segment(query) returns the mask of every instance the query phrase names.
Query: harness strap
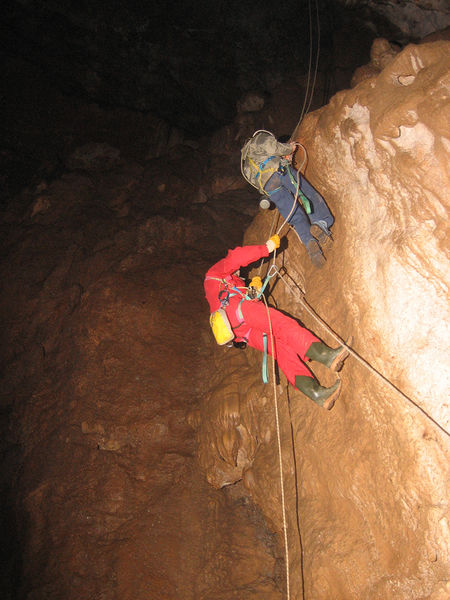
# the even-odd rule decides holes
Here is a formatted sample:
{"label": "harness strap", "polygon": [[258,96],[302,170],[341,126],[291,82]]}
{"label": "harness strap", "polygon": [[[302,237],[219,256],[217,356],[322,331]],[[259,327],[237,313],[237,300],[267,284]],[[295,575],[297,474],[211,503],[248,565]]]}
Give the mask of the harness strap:
{"label": "harness strap", "polygon": [[[238,288],[234,286],[230,289],[236,293],[230,293],[229,288],[229,283],[225,279],[207,276],[206,279],[214,280],[222,282],[225,286],[225,289],[220,290],[218,296],[220,302],[223,308],[226,308],[229,304],[229,299],[234,296],[241,295],[242,297],[237,306],[235,313],[236,317],[239,322],[236,326],[232,328],[238,339],[243,341],[248,342],[252,328],[248,328],[245,332],[241,333],[237,331],[241,327],[246,324],[242,311],[241,305],[245,300],[252,301],[251,299]],[[263,343],[264,349],[262,365],[262,378],[264,384],[268,383],[268,378],[267,359],[268,353],[267,334],[263,332]],[[256,299],[260,298],[271,278],[277,274],[278,270],[274,263],[270,268],[267,274],[263,285],[257,295]]]}
{"label": "harness strap", "polygon": [[[245,322],[242,311],[241,306],[242,302],[247,299],[245,297],[240,300],[240,301],[236,309],[236,316],[239,321],[240,321],[238,325],[233,328],[233,331],[235,331],[242,326],[245,325]],[[251,332],[251,328],[248,328],[248,329],[245,333],[241,334],[239,333],[238,337],[248,342],[249,336]]]}
{"label": "harness strap", "polygon": [[[268,157],[265,160],[260,163],[259,162],[259,166],[260,174],[263,172],[264,172],[264,168],[267,163],[268,162],[276,157],[274,156],[276,155],[272,155]],[[253,162],[251,158],[250,160],[254,163],[252,164],[255,164],[254,161]],[[266,169],[269,170],[271,169]]]}
{"label": "harness strap", "polygon": [[[205,280],[214,280],[223,283],[224,289],[219,290],[218,297],[222,307],[228,306],[230,298],[238,294],[245,298],[245,294],[239,288],[235,286],[231,287],[231,290],[233,290],[237,293],[229,293],[229,287],[231,282],[231,278],[222,278],[209,276],[205,276]],[[248,288],[244,287],[242,289],[246,290]]]}
{"label": "harness strap", "polygon": [[[303,205],[305,211],[307,215],[311,214],[311,207],[309,199],[307,198],[301,190],[299,185],[298,193],[298,197],[300,198]],[[295,180],[290,168],[287,165],[287,171],[292,185],[297,186],[297,181]],[[300,182],[301,180],[301,176],[299,172],[298,175]]]}
{"label": "harness strap", "polygon": [[267,335],[268,334],[264,333],[263,334],[264,354],[262,364],[262,379],[264,384],[268,383],[267,359]]}
{"label": "harness strap", "polygon": [[236,315],[240,321],[240,325],[245,322],[244,319],[241,307],[242,302],[246,299],[244,298],[243,297],[240,301],[236,310]]}
{"label": "harness strap", "polygon": [[248,157],[248,160],[251,165],[256,171],[255,179],[258,181],[259,187],[262,193],[266,194],[263,186],[261,180],[261,174],[268,172],[275,172],[277,169],[270,167],[266,169],[264,168],[267,163],[271,160],[277,157],[273,155],[267,158],[259,164],[255,162],[252,158]]}
{"label": "harness strap", "polygon": [[282,186],[281,185],[275,189],[270,191],[266,191],[265,193],[270,197],[272,197],[270,196],[280,190]]}
{"label": "harness strap", "polygon": [[[225,308],[229,305],[229,299],[233,297],[238,295],[242,296],[242,297],[236,309],[236,317],[240,323],[237,326],[233,327],[233,332],[234,331],[246,323],[245,322],[242,311],[241,306],[242,302],[247,299],[245,294],[238,288],[234,286],[230,289],[236,292],[231,294],[228,287],[230,283],[226,281],[226,279],[208,276],[204,279],[220,281],[225,285],[225,289],[219,290],[218,298],[222,307]],[[237,336],[247,342],[251,331],[251,327],[243,334]]]}

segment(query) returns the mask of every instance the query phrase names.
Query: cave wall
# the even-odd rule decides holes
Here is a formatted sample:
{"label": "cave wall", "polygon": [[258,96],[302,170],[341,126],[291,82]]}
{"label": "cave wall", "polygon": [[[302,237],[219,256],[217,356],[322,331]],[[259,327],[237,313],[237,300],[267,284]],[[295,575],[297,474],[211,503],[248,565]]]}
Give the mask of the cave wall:
{"label": "cave wall", "polygon": [[[143,152],[149,137],[159,149],[167,142],[210,134],[227,125],[239,114],[239,104],[248,92],[256,92],[268,98],[277,96],[281,85],[298,87],[309,111],[321,107],[339,90],[348,88],[354,69],[368,61],[372,39],[381,36],[400,46],[449,25],[450,14],[442,2],[391,0],[381,3],[364,0],[319,0],[315,2],[288,0],[275,9],[270,1],[255,3],[239,0],[210,3],[197,1],[153,3],[117,2],[111,4],[45,0],[13,0],[0,7],[1,62],[3,78],[2,100],[0,107],[2,138],[0,145],[1,197],[17,193],[35,174],[41,177],[61,174],[65,156],[79,145],[85,129],[76,123],[81,105],[88,105],[86,118],[103,119],[108,108],[114,121],[119,111],[123,118],[118,131],[108,124],[98,140],[116,144],[129,128],[129,152],[134,159]],[[44,81],[63,100],[59,106],[51,102],[52,118],[48,115],[49,107],[40,92]],[[313,85],[310,70],[318,61]],[[66,116],[72,112],[73,125]],[[139,120],[138,132],[132,130]],[[153,122],[153,133],[147,126]],[[144,129],[147,140],[140,133]]]}
{"label": "cave wall", "polygon": [[[273,12],[271,3],[263,2],[258,5],[239,1],[210,3],[202,0],[183,2],[167,1],[163,3],[117,2],[112,5],[94,2],[85,7],[83,3],[22,0],[14,0],[2,9],[1,31],[7,53],[24,58],[44,71],[65,93],[108,106],[120,106],[143,112],[151,111],[171,124],[195,134],[204,134],[231,120],[236,112],[236,102],[242,92],[251,87],[267,88],[268,70],[275,74],[286,73],[299,59],[304,66],[308,53],[307,19],[301,19],[307,4],[289,1]],[[298,14],[299,27],[289,16]]]}
{"label": "cave wall", "polygon": [[387,0],[378,1],[376,0],[369,0],[364,3],[376,15],[381,15],[401,31],[406,34],[411,41],[417,41],[429,34],[446,27],[450,24],[450,13],[447,0],[405,0],[398,2],[394,2]]}
{"label": "cave wall", "polygon": [[[272,388],[260,384],[260,355],[212,347],[206,318],[198,340],[198,317],[205,312],[201,288],[202,272],[231,244],[239,244],[240,230],[254,215],[248,208],[255,197],[220,197],[224,190],[243,189],[237,160],[240,140],[261,125],[285,134],[298,119],[287,115],[287,105],[300,97],[305,74],[283,79],[276,64],[264,81],[282,100],[278,106],[267,102],[263,112],[241,114],[242,121],[216,131],[200,150],[219,149],[212,157],[170,139],[170,127],[157,116],[90,104],[82,107],[62,96],[55,110],[46,93],[38,100],[38,87],[46,75],[65,90],[105,104],[119,102],[140,110],[157,107],[143,73],[157,41],[145,42],[144,24],[129,17],[128,8],[102,21],[97,11],[90,19],[70,17],[73,3],[33,3],[26,0],[2,7],[9,19],[2,22],[5,46],[15,44],[26,29],[29,44],[14,49],[29,67],[14,108],[3,124],[18,155],[32,147],[37,165],[45,152],[61,156],[60,173],[25,190],[2,215],[2,317],[10,326],[3,332],[2,359],[3,493],[9,493],[2,527],[17,538],[2,548],[3,563],[14,575],[9,592],[26,597],[148,597],[149,586],[157,597],[209,598],[282,597],[282,535],[277,547],[247,500],[250,493],[275,532],[282,527]],[[287,234],[288,248],[279,259],[310,302],[340,336],[354,335],[352,347],[419,405],[425,414],[374,375],[354,357],[346,361],[341,399],[330,414],[319,411],[282,381],[278,388],[288,522],[292,595],[319,598],[447,598],[448,540],[445,435],[425,413],[448,430],[447,329],[446,286],[448,149],[448,59],[447,45],[411,46],[396,58],[400,46],[387,43],[385,56],[372,52],[373,61],[355,76],[352,88],[306,119],[295,136],[309,148],[307,175],[326,196],[337,219],[334,246],[327,249],[328,264],[322,272],[312,271],[298,242]],[[183,103],[163,106],[170,121],[180,109],[185,127],[210,108],[208,127],[233,114],[236,89],[228,99],[211,97],[194,77],[188,90],[205,104],[188,101],[181,81],[167,89]],[[298,317],[332,345],[336,341],[280,282],[272,292],[272,302]],[[258,242],[270,230],[273,214],[262,213],[246,232],[246,242]],[[346,36],[340,33],[341,88],[358,58],[343,47]],[[213,488],[205,484],[195,465],[196,446],[186,420],[196,428],[200,462]],[[160,389],[160,344],[170,386]],[[59,33],[38,27],[58,13]],[[391,26],[393,39],[407,39],[412,20],[404,30]],[[252,69],[241,74],[243,89],[256,83]],[[178,160],[189,164],[189,181],[179,177]],[[160,339],[159,322],[171,322],[171,335]],[[316,370],[322,382],[332,383],[329,372]],[[156,282],[158,291],[149,299],[149,281]],[[180,310],[176,313],[166,301],[168,294]],[[88,171],[97,158],[109,162]],[[435,2],[415,2],[424,11]],[[294,55],[302,70],[308,59]],[[317,82],[326,97],[325,76]],[[170,65],[181,67],[174,53]],[[190,313],[183,299],[190,293]],[[17,174],[23,187],[22,162]],[[358,3],[342,2],[350,11]],[[207,40],[188,47],[203,48]],[[189,274],[182,263],[190,258]]]}
{"label": "cave wall", "polygon": [[[272,292],[272,303],[299,319],[331,346],[352,335],[352,353],[342,372],[342,395],[331,412],[324,411],[287,385],[282,374],[279,386],[263,385],[259,378],[261,356],[251,349],[239,354],[218,348],[212,355],[214,374],[195,419],[199,442],[199,458],[211,484],[219,488],[241,480],[282,540],[282,517],[273,395],[278,397],[284,468],[292,598],[370,598],[408,600],[423,598],[442,600],[448,596],[449,538],[448,508],[449,408],[448,205],[449,173],[449,42],[441,41],[421,45],[409,45],[401,52],[392,52],[380,69],[379,62],[353,88],[336,94],[327,106],[306,116],[294,135],[308,150],[307,176],[326,198],[335,216],[334,244],[326,250],[327,264],[321,271],[313,270],[297,240],[288,234],[288,247],[276,261],[288,271]],[[247,231],[245,243],[261,243],[261,231],[269,237],[273,215],[261,212]],[[328,371],[311,366],[325,386],[334,380]]]}
{"label": "cave wall", "polygon": [[247,598],[281,600],[279,577],[282,561],[272,532],[267,530],[262,516],[239,484],[225,491],[211,488],[197,464],[195,436],[188,415],[198,403],[199,389],[209,370],[209,345],[202,343],[198,329],[199,315],[204,315],[202,277],[213,255],[221,253],[226,238],[237,244],[242,236],[234,221],[248,226],[257,210],[247,198],[218,197],[207,204],[193,201],[204,162],[187,147],[183,158],[191,167],[191,178],[181,181],[174,176],[180,153],[136,164],[122,158],[119,149],[102,143],[80,147],[60,178],[25,189],[0,213],[1,347],[0,425],[1,429],[0,514],[0,597],[5,600],[80,600],[204,599],[232,600],[243,589]]}

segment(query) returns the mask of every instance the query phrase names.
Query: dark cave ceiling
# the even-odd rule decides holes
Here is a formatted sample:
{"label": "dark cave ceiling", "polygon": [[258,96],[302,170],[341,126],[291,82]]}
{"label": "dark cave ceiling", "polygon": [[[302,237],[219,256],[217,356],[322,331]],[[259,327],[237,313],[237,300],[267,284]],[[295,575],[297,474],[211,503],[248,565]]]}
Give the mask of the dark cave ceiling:
{"label": "dark cave ceiling", "polygon": [[92,101],[104,106],[120,106],[153,113],[173,125],[194,134],[204,134],[233,119],[237,99],[247,90],[266,91],[274,74],[288,77],[291,72],[307,72],[311,47],[316,55],[320,31],[319,70],[326,72],[336,68],[336,45],[345,41],[356,48],[350,70],[367,62],[372,39],[383,36],[402,45],[449,23],[442,0],[432,2],[401,0],[387,2],[331,0],[286,0],[282,3],[263,0],[257,3],[240,0],[200,0],[156,2],[113,0],[108,3],[66,0],[15,0],[4,4],[0,26],[3,58],[19,57],[32,63],[65,93]]}

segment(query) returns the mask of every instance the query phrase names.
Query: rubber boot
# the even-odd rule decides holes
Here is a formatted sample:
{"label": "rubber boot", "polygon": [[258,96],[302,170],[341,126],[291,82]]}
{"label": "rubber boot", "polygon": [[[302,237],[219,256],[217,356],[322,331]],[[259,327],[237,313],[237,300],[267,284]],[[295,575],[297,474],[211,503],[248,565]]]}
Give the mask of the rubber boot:
{"label": "rubber boot", "polygon": [[334,406],[334,404],[340,393],[341,387],[341,381],[339,378],[332,386],[328,388],[321,386],[313,377],[305,376],[295,376],[295,386],[309,398],[319,406],[329,410]]}
{"label": "rubber boot", "polygon": [[326,366],[337,373],[342,368],[344,360],[349,356],[349,352],[345,346],[340,346],[337,348],[333,349],[321,342],[313,342],[306,353],[307,357]]}
{"label": "rubber boot", "polygon": [[321,246],[325,246],[333,241],[331,233],[327,226],[326,221],[320,220],[311,224],[310,230],[311,234],[315,237]]}
{"label": "rubber boot", "polygon": [[307,252],[313,264],[316,268],[322,268],[326,261],[319,244],[316,239],[312,239],[308,241],[306,246]]}

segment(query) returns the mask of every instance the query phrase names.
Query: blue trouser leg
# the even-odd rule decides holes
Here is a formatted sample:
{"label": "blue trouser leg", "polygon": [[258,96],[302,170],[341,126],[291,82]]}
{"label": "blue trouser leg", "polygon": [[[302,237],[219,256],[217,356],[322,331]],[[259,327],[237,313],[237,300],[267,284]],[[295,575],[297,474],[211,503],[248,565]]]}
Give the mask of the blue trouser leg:
{"label": "blue trouser leg", "polygon": [[[310,225],[319,221],[324,221],[329,229],[333,225],[334,219],[324,199],[303,176],[299,174],[300,178],[300,189],[310,202],[311,212],[308,216],[299,200],[295,209],[288,221],[296,231],[303,243],[307,245],[308,241],[314,238],[310,232]],[[297,172],[291,169],[292,178],[294,181],[293,183],[288,173],[275,173],[268,181],[265,186],[265,190],[278,209],[282,216],[286,219],[293,208],[293,204],[297,189]]]}
{"label": "blue trouser leg", "polygon": [[294,200],[296,204],[295,208],[288,222],[294,228],[302,242],[306,246],[309,240],[314,239],[310,231],[310,221],[305,211],[298,201],[295,201],[296,186],[292,186],[289,176],[275,173],[265,185],[265,190],[285,220],[287,219],[294,205]]}
{"label": "blue trouser leg", "polygon": [[[300,189],[310,201],[312,211],[309,217],[311,224],[321,220],[326,222],[328,229],[333,225],[334,219],[322,195],[307,181],[305,177],[299,174],[300,180]],[[291,169],[295,179],[296,179],[297,172],[295,172]]]}

